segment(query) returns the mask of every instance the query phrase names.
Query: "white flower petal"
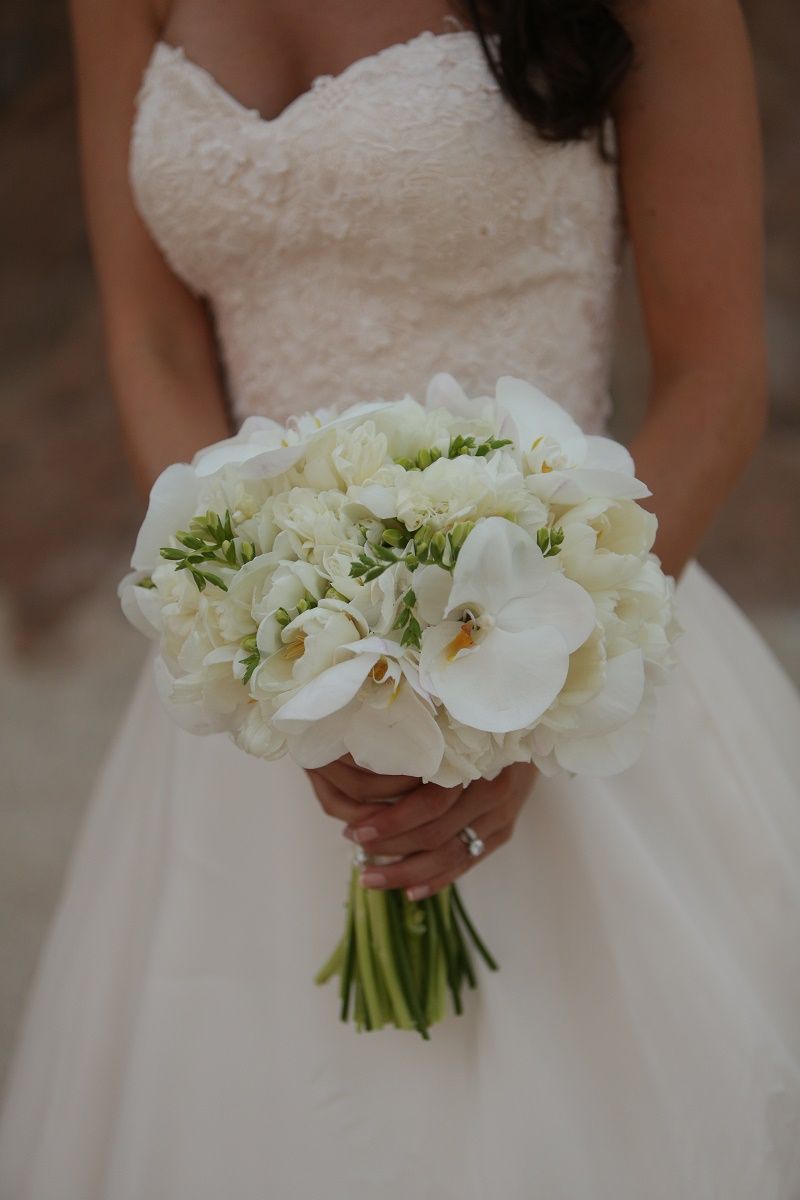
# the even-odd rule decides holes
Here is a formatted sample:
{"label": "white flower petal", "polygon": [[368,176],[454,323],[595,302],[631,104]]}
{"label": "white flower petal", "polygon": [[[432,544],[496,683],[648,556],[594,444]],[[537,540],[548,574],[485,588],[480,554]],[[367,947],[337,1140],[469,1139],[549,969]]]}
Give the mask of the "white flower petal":
{"label": "white flower petal", "polygon": [[360,766],[380,774],[410,775],[427,779],[438,770],[444,751],[444,740],[433,715],[404,680],[397,690],[392,701],[379,707],[363,703],[350,720],[344,739],[348,751]]}
{"label": "white flower petal", "polygon": [[416,612],[425,625],[434,625],[440,623],[446,613],[452,586],[452,575],[441,567],[430,565],[418,569],[413,575],[412,586],[417,599]]}
{"label": "white flower petal", "polygon": [[586,438],[587,452],[582,464],[583,468],[604,470],[631,475],[635,475],[635,468],[633,459],[628,450],[621,444],[613,439],[589,434]]}
{"label": "white flower petal", "polygon": [[438,696],[457,720],[481,730],[500,733],[522,729],[536,721],[555,699],[566,678],[569,659],[563,637],[550,627],[514,633],[495,628],[473,649],[462,652],[450,660],[447,649],[460,627],[454,622],[446,622],[423,632],[420,673],[423,686]]}
{"label": "white flower petal", "polygon": [[465,607],[474,606],[496,615],[512,597],[532,594],[543,586],[549,574],[549,569],[534,539],[519,527],[502,517],[490,517],[479,522],[468,536],[460,552],[453,574],[453,582],[448,604],[448,612],[454,612]]}
{"label": "white flower petal", "polygon": [[633,649],[607,661],[605,683],[598,694],[574,711],[577,721],[577,735],[582,736],[594,736],[608,733],[622,726],[637,712],[642,702],[645,683],[644,663],[641,650]]}
{"label": "white flower petal", "polygon": [[300,725],[318,721],[341,709],[355,697],[379,656],[375,654],[355,655],[325,670],[305,685],[274,714],[275,727],[290,733],[296,731]]}
{"label": "white flower petal", "polygon": [[137,581],[141,576],[141,572],[135,571],[125,576],[118,587],[118,594],[122,610],[129,622],[140,632],[152,639],[158,637],[161,630],[161,616],[162,600],[156,589],[137,586]]}
{"label": "white flower petal", "polygon": [[[302,442],[292,446],[280,447],[247,455],[240,468],[239,473],[240,479],[255,480],[275,477],[291,469],[302,457],[305,452],[305,446]],[[259,451],[259,447],[254,448]]]}
{"label": "white flower petal", "polygon": [[650,490],[641,481],[626,473],[580,467],[566,470],[557,470],[541,475],[528,476],[526,481],[529,489],[540,498],[559,505],[579,504],[590,498],[607,497],[613,499],[641,499],[651,495]]}
{"label": "white flower petal", "polygon": [[652,727],[655,715],[655,697],[651,694],[646,694],[640,708],[630,720],[612,732],[591,737],[566,739],[557,743],[554,751],[557,762],[562,768],[575,774],[602,777],[614,776],[631,766],[640,756]]}
{"label": "white flower petal", "polygon": [[289,753],[298,765],[309,770],[319,768],[344,756],[347,752],[344,740],[344,735],[353,714],[360,706],[355,702],[319,721],[311,723],[287,735]]}
{"label": "white flower petal", "polygon": [[506,631],[515,632],[541,626],[552,626],[562,634],[569,654],[579,648],[593,632],[596,622],[596,612],[593,600],[583,587],[557,572],[553,572],[546,580],[543,586],[533,594],[515,598],[502,608],[497,617],[498,625]]}
{"label": "white flower petal", "polygon": [[509,413],[517,429],[519,448],[524,454],[539,437],[550,437],[557,442],[570,463],[581,463],[586,455],[586,439],[579,426],[563,408],[537,388],[523,380],[504,375],[497,382],[495,395],[498,404]]}
{"label": "white flower petal", "polygon": [[160,562],[160,549],[168,544],[176,532],[186,527],[197,511],[199,492],[198,480],[194,469],[186,463],[172,464],[162,472],[151,489],[147,513],[138,534],[130,564],[136,570],[150,570]]}

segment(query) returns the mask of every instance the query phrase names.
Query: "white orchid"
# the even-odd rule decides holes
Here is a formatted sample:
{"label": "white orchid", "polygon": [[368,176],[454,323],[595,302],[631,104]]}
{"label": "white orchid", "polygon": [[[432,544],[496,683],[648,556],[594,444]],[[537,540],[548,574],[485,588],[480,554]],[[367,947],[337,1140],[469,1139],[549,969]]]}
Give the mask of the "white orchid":
{"label": "white orchid", "polygon": [[307,768],[320,766],[348,753],[364,768],[386,774],[409,774],[409,764],[422,779],[432,779],[442,762],[444,739],[435,718],[432,704],[420,686],[417,673],[407,652],[395,642],[373,636],[341,648],[348,656],[312,679],[277,711],[273,719],[275,727],[286,735],[293,758]]}
{"label": "white orchid", "polygon": [[579,503],[585,499],[606,496],[619,499],[639,499],[650,495],[649,489],[635,477],[633,460],[622,446],[608,438],[584,434],[567,412],[537,388],[521,380],[506,376],[498,380],[495,393],[498,406],[512,421],[517,445],[526,469],[528,487],[543,500],[561,505]]}
{"label": "white orchid", "polygon": [[479,523],[466,539],[454,569],[443,621],[424,630],[419,668],[423,686],[437,696],[458,720],[486,731],[505,732],[524,728],[537,720],[557,696],[567,676],[569,655],[590,636],[596,622],[592,598],[578,585],[564,577],[543,555],[533,537],[503,518],[489,518]]}
{"label": "white orchid", "polygon": [[156,480],[151,490],[147,512],[137,537],[130,565],[136,570],[149,571],[160,561],[160,548],[169,544],[176,531],[185,527],[198,510],[199,488],[197,477],[192,467],[179,463],[167,467]]}

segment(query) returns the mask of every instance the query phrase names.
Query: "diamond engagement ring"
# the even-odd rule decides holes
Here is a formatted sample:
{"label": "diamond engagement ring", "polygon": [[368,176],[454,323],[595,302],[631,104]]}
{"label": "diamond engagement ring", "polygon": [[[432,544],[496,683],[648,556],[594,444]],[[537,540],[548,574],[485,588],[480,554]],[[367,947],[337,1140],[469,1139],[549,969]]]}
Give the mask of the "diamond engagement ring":
{"label": "diamond engagement ring", "polygon": [[467,845],[470,855],[476,858],[485,852],[485,845],[483,841],[471,827],[467,826],[457,836]]}

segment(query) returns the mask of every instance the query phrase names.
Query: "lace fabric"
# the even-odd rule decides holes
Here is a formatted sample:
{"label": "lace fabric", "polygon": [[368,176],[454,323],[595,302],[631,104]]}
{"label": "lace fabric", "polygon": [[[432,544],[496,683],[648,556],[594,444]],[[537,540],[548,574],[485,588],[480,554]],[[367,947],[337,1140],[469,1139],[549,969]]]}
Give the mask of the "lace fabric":
{"label": "lace fabric", "polygon": [[609,342],[619,258],[620,230],[615,170],[602,160],[594,143],[547,144],[514,112],[497,88],[475,34],[459,29],[445,34],[426,33],[355,62],[338,75],[322,75],[272,121],[240,103],[179,48],[160,41],[154,49],[137,101],[129,170],[138,208],[169,263],[192,290],[208,298],[215,316],[235,413],[240,418],[259,411],[280,419],[319,404],[421,394],[430,374],[448,369],[474,394],[490,390],[499,373],[526,376],[567,406],[586,428],[599,428],[606,414]]}

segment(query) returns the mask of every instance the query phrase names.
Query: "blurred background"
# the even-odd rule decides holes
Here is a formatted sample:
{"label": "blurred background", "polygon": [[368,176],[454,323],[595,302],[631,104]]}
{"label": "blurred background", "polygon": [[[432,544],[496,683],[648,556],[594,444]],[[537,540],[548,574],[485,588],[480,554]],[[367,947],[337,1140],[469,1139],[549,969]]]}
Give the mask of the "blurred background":
{"label": "blurred background", "polygon": [[[0,727],[2,739],[0,825],[0,1080],[89,789],[143,658],[144,643],[117,611],[116,583],[124,572],[143,507],[128,478],[104,369],[98,309],[81,210],[68,31],[64,5],[56,0],[3,0],[0,12],[0,225],[4,246],[0,284],[0,510],[6,543],[0,580]],[[792,676],[800,682],[800,559],[796,547],[800,520],[800,84],[800,21],[796,0],[752,0],[745,4],[756,56],[762,109],[767,170],[768,314],[772,370],[772,417],[765,441],[702,549],[701,561],[747,612]],[[639,418],[646,389],[646,364],[630,270],[621,301],[615,372],[616,432],[623,437]]]}

